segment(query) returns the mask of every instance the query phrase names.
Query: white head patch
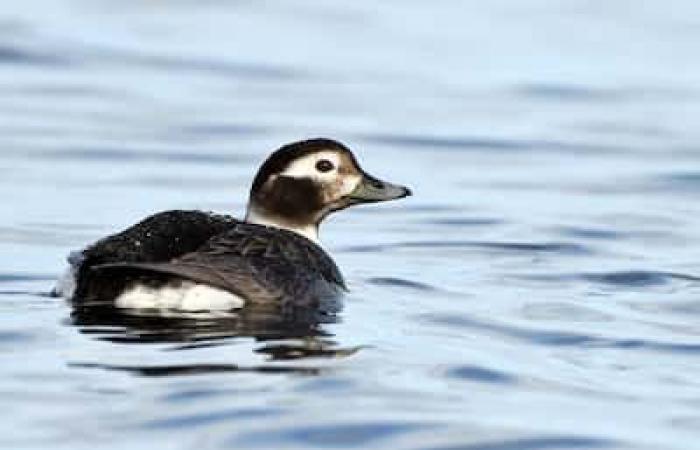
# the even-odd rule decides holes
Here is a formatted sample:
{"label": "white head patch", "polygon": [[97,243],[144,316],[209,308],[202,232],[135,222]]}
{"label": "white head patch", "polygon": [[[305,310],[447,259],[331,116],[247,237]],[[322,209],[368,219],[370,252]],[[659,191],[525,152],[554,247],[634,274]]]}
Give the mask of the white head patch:
{"label": "white head patch", "polygon": [[[280,175],[298,178],[310,178],[321,181],[333,181],[338,175],[338,169],[341,163],[340,155],[336,152],[330,151],[322,151],[310,154],[293,161]],[[319,171],[316,166],[318,162],[326,159],[334,168],[326,172]]]}
{"label": "white head patch", "polygon": [[[358,173],[343,171],[339,171],[342,161],[341,155],[333,151],[322,151],[310,154],[293,161],[280,175],[297,178],[309,178],[317,181],[324,186],[325,196],[329,201],[349,194],[356,188],[361,179],[361,175]],[[317,164],[324,160],[332,164],[332,169],[324,172],[317,168]]]}

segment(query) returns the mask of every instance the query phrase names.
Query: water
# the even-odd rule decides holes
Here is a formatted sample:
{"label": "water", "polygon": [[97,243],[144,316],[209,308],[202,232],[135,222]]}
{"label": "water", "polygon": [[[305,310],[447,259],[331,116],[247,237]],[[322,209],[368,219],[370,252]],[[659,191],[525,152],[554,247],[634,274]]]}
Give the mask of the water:
{"label": "water", "polygon": [[[700,437],[700,267],[699,262],[700,118],[700,6],[695,2],[494,1],[490,2],[257,2],[32,0],[4,4],[0,17],[0,329],[0,447],[88,449],[321,448],[520,450],[555,449],[690,449]],[[353,148],[369,173],[412,186],[415,196],[396,203],[359,208],[334,216],[322,230],[322,240],[344,272],[352,290],[338,318],[302,325],[72,314],[69,305],[47,296],[69,252],[160,209],[197,208],[242,214],[250,180],[260,161],[279,144],[310,136],[334,136]]]}

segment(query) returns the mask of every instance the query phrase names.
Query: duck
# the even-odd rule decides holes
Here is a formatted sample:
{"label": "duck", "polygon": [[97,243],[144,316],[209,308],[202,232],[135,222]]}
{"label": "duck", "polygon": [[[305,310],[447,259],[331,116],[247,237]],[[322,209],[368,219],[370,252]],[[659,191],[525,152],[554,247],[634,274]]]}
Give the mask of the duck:
{"label": "duck", "polygon": [[288,303],[302,305],[318,304],[319,299],[337,296],[348,290],[337,264],[319,243],[319,226],[330,214],[355,205],[400,199],[412,195],[408,187],[380,180],[364,171],[351,150],[340,142],[327,138],[314,138],[286,144],[275,151],[263,162],[252,181],[244,220],[228,215],[195,210],[171,210],[156,213],[118,233],[107,236],[68,257],[69,268],[54,290],[55,295],[67,298],[75,305],[108,304],[121,310],[229,311],[256,305]]}

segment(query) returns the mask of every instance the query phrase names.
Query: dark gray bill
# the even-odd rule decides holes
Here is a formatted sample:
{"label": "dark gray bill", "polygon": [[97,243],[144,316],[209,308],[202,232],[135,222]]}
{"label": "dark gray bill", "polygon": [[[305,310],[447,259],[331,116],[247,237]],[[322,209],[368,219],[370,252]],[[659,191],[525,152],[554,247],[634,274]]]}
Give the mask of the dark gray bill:
{"label": "dark gray bill", "polygon": [[412,194],[409,188],[403,186],[382,181],[375,178],[367,174],[363,174],[362,180],[355,189],[349,196],[349,198],[359,203],[370,202],[376,202],[397,199],[409,196]]}

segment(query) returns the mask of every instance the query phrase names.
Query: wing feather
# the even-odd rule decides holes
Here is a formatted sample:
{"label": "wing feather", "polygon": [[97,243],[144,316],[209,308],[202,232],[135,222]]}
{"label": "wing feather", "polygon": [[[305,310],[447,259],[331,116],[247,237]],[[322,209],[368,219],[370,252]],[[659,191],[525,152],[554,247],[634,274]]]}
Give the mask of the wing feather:
{"label": "wing feather", "polygon": [[210,239],[196,250],[164,262],[123,262],[103,264],[93,268],[97,278],[113,278],[129,279],[135,276],[167,276],[187,279],[221,288],[258,303],[292,299],[296,303],[313,302],[321,292],[346,288],[340,272],[330,257],[319,247],[307,239],[292,232],[253,224],[237,223],[226,231]]}
{"label": "wing feather", "polygon": [[232,217],[212,214],[199,211],[172,210],[158,213],[151,216],[119,233],[104,238],[80,252],[80,261],[76,268],[76,298],[85,297],[96,289],[95,283],[104,280],[95,280],[93,269],[101,265],[120,263],[146,263],[167,262],[193,251],[200,247],[214,236],[218,235],[233,227],[240,222]]}

